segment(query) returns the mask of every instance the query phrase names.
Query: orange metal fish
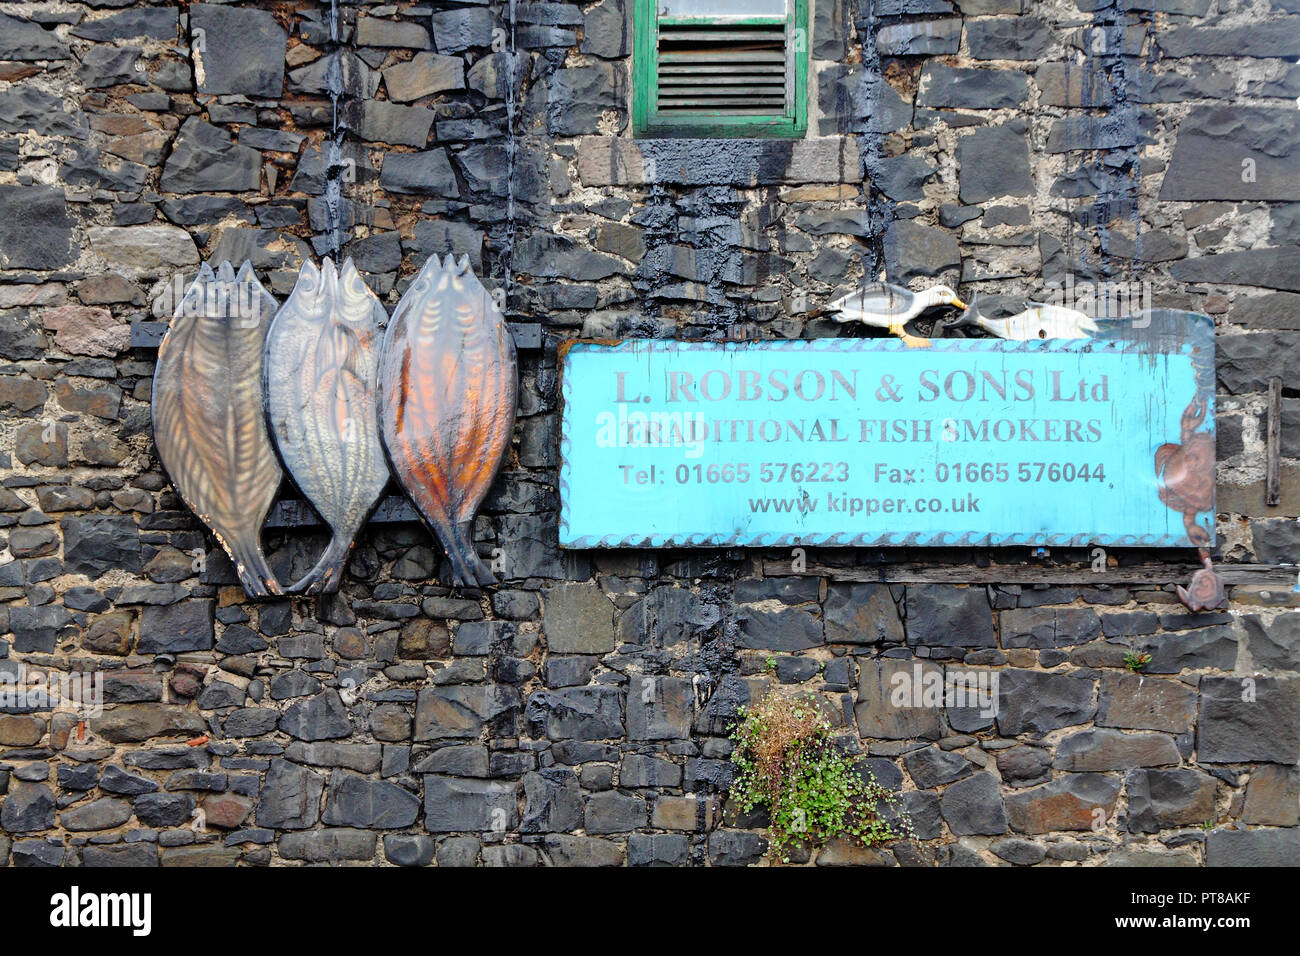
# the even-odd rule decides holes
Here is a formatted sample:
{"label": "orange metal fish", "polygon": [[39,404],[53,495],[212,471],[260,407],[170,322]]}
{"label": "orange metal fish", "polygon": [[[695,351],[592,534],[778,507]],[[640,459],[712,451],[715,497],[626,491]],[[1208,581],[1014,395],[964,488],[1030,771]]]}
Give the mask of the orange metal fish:
{"label": "orange metal fish", "polygon": [[515,347],[500,311],[469,266],[468,257],[457,263],[449,255],[445,262],[431,256],[399,302],[386,331],[380,362],[380,430],[395,476],[446,550],[457,585],[493,584],[496,578],[478,557],[470,536],[473,519],[504,458],[513,431],[518,383]]}
{"label": "orange metal fish", "polygon": [[154,438],[160,458],[182,500],[208,526],[232,560],[246,593],[254,598],[283,593],[262,552],[260,532],[283,476],[267,430],[263,402],[263,346],[277,303],[256,278],[247,260],[236,276],[229,261],[221,263],[216,273],[205,263],[176,310],[159,350],[152,391]]}

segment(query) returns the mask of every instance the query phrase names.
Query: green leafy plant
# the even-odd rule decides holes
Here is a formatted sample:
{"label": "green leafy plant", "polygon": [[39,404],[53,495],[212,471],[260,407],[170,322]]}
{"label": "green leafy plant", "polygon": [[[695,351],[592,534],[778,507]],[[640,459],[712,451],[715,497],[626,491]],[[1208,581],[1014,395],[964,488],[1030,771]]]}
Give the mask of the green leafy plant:
{"label": "green leafy plant", "polygon": [[1144,652],[1139,653],[1130,651],[1125,656],[1124,661],[1126,668],[1133,672],[1139,672],[1149,665],[1152,659],[1152,655]]}
{"label": "green leafy plant", "polygon": [[735,745],[731,760],[737,769],[730,793],[744,812],[765,806],[769,812],[769,834],[773,852],[783,862],[789,862],[791,851],[803,842],[818,847],[835,838],[846,838],[866,847],[910,836],[910,824],[893,795],[875,782],[869,771],[836,746],[830,736],[831,727],[812,695],[790,695],[772,691],[750,708],[742,708],[732,738]]}

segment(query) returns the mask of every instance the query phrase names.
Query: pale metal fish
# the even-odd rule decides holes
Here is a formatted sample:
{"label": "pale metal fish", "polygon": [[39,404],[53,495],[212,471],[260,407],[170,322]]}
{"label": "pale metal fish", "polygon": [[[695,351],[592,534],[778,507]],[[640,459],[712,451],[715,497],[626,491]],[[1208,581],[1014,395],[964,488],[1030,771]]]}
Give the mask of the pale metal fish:
{"label": "pale metal fish", "polygon": [[400,301],[386,330],[380,367],[380,430],[395,476],[445,548],[457,585],[494,584],[495,578],[476,553],[470,535],[473,519],[505,456],[513,429],[518,384],[515,346],[501,313],[464,258],[459,264],[449,256],[444,263],[431,256]]}
{"label": "pale metal fish", "polygon": [[263,402],[263,346],[277,303],[254,276],[250,262],[245,262],[236,276],[230,263],[222,261],[216,273],[205,263],[175,311],[159,349],[152,389],[154,439],[161,460],[179,496],[213,533],[232,560],[246,593],[254,598],[283,593],[262,552],[260,532],[283,476],[267,430]]}
{"label": "pale metal fish", "polygon": [[304,264],[292,293],[276,315],[267,337],[265,365],[267,410],[272,436],[289,476],[332,530],[332,539],[318,563],[290,589],[290,593],[331,593],[337,591],[355,538],[390,478],[380,440],[377,414],[379,350],[386,313],[349,258],[338,271],[328,257],[319,270],[309,262]]}
{"label": "pale metal fish", "polygon": [[979,313],[975,295],[970,304],[960,316],[946,324],[947,329],[974,326],[1004,339],[1023,341],[1038,339],[1077,339],[1090,338],[1098,329],[1096,321],[1086,313],[1056,305],[1028,303],[1025,311],[1003,318],[986,317]]}

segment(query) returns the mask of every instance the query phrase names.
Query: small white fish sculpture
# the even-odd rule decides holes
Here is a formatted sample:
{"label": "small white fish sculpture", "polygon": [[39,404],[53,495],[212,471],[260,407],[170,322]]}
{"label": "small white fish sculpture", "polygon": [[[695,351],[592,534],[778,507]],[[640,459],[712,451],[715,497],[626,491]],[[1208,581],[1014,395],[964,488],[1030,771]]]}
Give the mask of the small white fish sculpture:
{"label": "small white fish sculpture", "polygon": [[1049,304],[1029,303],[1025,311],[1003,318],[988,318],[979,313],[976,300],[978,296],[973,296],[970,304],[958,318],[947,324],[945,328],[977,327],[1003,339],[1025,341],[1032,340],[1090,338],[1098,329],[1095,319],[1082,312]]}

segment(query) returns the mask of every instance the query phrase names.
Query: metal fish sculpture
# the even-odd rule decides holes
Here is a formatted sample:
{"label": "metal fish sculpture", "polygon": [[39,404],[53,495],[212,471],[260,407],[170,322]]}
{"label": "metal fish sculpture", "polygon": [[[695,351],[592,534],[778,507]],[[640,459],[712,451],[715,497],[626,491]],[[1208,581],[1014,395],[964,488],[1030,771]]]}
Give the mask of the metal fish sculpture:
{"label": "metal fish sculpture", "polygon": [[472,521],[497,472],[508,447],[514,423],[518,382],[515,347],[499,310],[464,258],[457,264],[450,255],[444,263],[432,256],[398,303],[385,334],[380,367],[380,430],[395,476],[444,547],[458,585],[492,584],[496,579],[476,554],[470,535]]}
{"label": "metal fish sculpture", "polygon": [[331,529],[332,539],[318,563],[287,591],[291,593],[312,594],[337,592],[356,535],[387,485],[389,474],[380,440],[377,414],[379,353],[386,313],[349,258],[338,271],[328,257],[319,270],[309,262],[304,264],[292,293],[272,322],[265,347],[265,389],[271,434],[289,476]]}
{"label": "metal fish sculpture", "polygon": [[256,598],[283,593],[263,554],[259,534],[283,476],[267,430],[263,400],[263,346],[277,303],[256,278],[247,260],[236,276],[229,262],[221,263],[215,275],[206,263],[176,309],[159,349],[152,390],[153,437],[161,460],[182,500],[209,527],[232,560],[247,595]]}
{"label": "metal fish sculpture", "polygon": [[1025,311],[1005,318],[988,318],[979,313],[976,294],[970,304],[957,318],[945,323],[945,328],[977,327],[1003,339],[1025,341],[1036,339],[1078,339],[1091,337],[1099,328],[1095,320],[1083,312],[1054,305],[1027,302]]}

